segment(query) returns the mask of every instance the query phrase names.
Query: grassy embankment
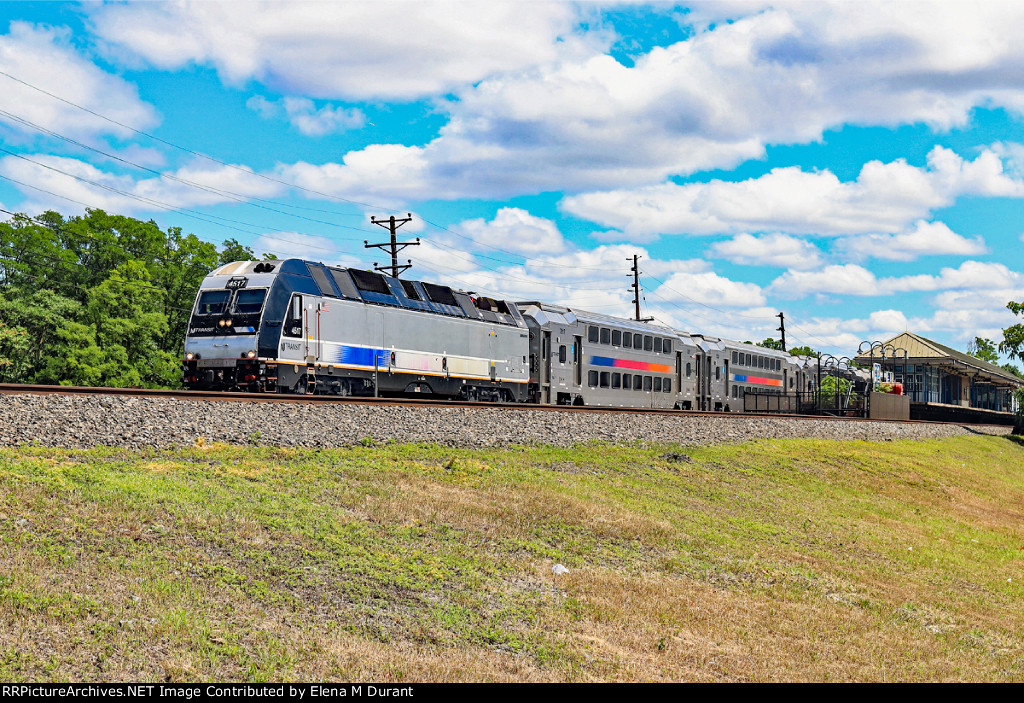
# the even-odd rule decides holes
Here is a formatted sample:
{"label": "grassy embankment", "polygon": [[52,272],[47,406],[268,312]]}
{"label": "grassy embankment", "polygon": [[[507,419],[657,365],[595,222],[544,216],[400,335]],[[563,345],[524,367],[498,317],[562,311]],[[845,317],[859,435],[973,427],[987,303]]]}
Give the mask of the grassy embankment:
{"label": "grassy embankment", "polygon": [[[583,446],[572,450],[541,448],[466,451],[414,445],[315,451],[213,446],[170,452],[0,450],[0,680],[193,680],[368,679],[395,680],[1022,680],[1024,667],[1024,445],[1006,437],[978,437],[928,442],[774,441],[711,448]],[[554,563],[567,565],[569,575],[553,576]]]}

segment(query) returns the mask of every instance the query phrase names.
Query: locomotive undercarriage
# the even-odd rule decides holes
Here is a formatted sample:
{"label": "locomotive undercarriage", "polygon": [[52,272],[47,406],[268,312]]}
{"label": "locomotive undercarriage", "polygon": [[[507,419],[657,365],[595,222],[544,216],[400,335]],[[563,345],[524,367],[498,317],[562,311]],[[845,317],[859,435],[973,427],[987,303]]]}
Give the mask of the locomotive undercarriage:
{"label": "locomotive undercarriage", "polygon": [[184,362],[183,369],[184,386],[188,389],[262,393],[279,393],[305,395],[332,395],[342,397],[407,396],[436,396],[477,402],[515,402],[515,392],[497,382],[473,381],[448,377],[426,377],[414,374],[365,371],[324,366],[287,363],[271,363],[260,361],[238,360],[234,366],[200,367],[196,360]]}

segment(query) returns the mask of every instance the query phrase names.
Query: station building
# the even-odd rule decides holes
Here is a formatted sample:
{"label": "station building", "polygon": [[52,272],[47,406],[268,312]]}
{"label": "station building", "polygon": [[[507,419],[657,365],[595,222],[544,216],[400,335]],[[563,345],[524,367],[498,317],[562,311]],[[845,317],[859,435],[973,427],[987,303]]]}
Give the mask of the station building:
{"label": "station building", "polygon": [[[991,413],[1010,413],[1014,411],[1012,391],[1024,385],[1024,380],[1000,367],[910,332],[905,332],[883,342],[887,354],[883,361],[878,345],[871,350],[855,357],[854,362],[870,368],[873,363],[882,363],[883,371],[892,372],[894,381],[901,383],[911,402],[911,418],[916,419],[949,419],[953,416],[984,415]],[[949,406],[961,409],[950,413]]]}

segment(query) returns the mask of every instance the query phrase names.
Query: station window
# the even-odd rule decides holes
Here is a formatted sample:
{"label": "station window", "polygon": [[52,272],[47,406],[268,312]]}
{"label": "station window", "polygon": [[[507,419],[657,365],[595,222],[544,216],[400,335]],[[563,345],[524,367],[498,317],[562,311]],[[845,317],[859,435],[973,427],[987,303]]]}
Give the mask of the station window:
{"label": "station window", "polygon": [[559,350],[559,362],[563,364],[566,363],[567,357],[567,349],[565,345],[560,345]]}
{"label": "station window", "polygon": [[621,388],[621,374],[617,372],[612,372],[611,385],[612,389],[617,389]]}
{"label": "station window", "polygon": [[653,351],[653,337],[649,335],[644,335],[643,337],[644,351]]}
{"label": "station window", "polygon": [[664,339],[663,348],[664,353],[671,353],[672,349],[672,341],[668,339]]}
{"label": "station window", "polygon": [[642,375],[633,375],[633,389],[636,391],[642,391]]}
{"label": "station window", "polygon": [[662,352],[662,338],[654,338],[654,350],[657,354]]}
{"label": "station window", "polygon": [[614,346],[621,346],[622,342],[622,332],[618,330],[612,330],[611,344]]}
{"label": "station window", "polygon": [[672,382],[671,378],[665,378],[663,384],[663,392],[668,393],[672,393]]}
{"label": "station window", "polygon": [[599,338],[599,329],[595,326],[588,326],[588,341],[591,343],[597,343]]}
{"label": "station window", "polygon": [[607,328],[600,328],[600,343],[604,345],[609,345],[611,338],[611,331]]}
{"label": "station window", "polygon": [[600,388],[608,388],[610,384],[610,372],[600,372]]}
{"label": "station window", "polygon": [[628,332],[623,334],[622,340],[622,344],[623,348],[632,348],[632,335]]}
{"label": "station window", "polygon": [[588,386],[596,388],[598,384],[598,372],[594,370],[590,370],[588,374]]}
{"label": "station window", "polygon": [[624,374],[622,379],[623,383],[623,389],[628,390],[632,390],[632,376],[629,374]]}
{"label": "station window", "polygon": [[649,392],[652,390],[653,380],[651,376],[643,376],[643,390]]}

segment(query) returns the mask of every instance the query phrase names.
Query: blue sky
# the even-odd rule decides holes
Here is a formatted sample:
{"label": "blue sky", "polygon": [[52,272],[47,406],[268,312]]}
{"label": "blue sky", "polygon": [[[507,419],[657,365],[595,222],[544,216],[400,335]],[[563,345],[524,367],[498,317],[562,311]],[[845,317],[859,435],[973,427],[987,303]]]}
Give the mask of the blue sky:
{"label": "blue sky", "polygon": [[89,206],[178,226],[214,243],[233,237],[259,251],[367,267],[382,256],[361,246],[387,235],[369,217],[413,213],[401,235],[423,241],[402,253],[415,264],[409,275],[509,298],[547,300],[630,317],[629,258],[642,255],[645,313],[681,329],[757,341],[775,335],[779,310],[786,314],[788,341],[840,354],[908,329],[962,350],[977,335],[996,339],[1014,319],[1004,304],[1024,297],[1024,46],[1005,28],[1023,26],[1024,4],[1010,3],[701,2],[694,5],[572,2],[358,2],[0,3],[0,208],[34,215],[48,209],[76,215]]}

